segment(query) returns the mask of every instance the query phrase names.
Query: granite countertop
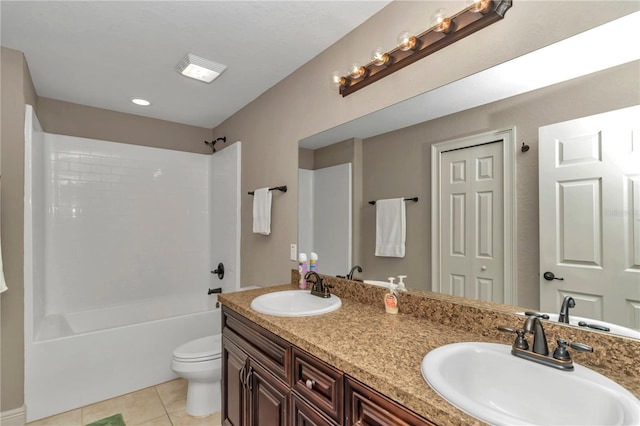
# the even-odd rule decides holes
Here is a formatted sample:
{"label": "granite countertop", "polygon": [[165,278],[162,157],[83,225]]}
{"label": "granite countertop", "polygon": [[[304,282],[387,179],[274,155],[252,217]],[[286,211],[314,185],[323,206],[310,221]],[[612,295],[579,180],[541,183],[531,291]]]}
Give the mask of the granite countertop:
{"label": "granite countertop", "polygon": [[[501,325],[521,329],[524,320],[522,308],[462,298],[424,291],[414,291],[399,294],[399,315],[385,314],[383,302],[385,288],[324,275],[323,280],[334,286],[331,292],[342,298],[342,307],[336,311],[322,315],[296,318],[264,315],[252,310],[249,305],[256,296],[277,291],[296,289],[299,275],[297,270],[291,270],[291,284],[232,293],[221,294],[218,299],[228,307],[277,335],[332,365],[434,423],[445,425],[480,425],[484,423],[461,411],[441,398],[423,379],[420,367],[423,357],[431,350],[446,344],[470,341],[478,341],[511,344],[513,336],[506,336],[496,328]],[[637,358],[640,351],[640,340],[545,321],[546,340],[553,342],[559,338],[587,344],[595,348],[593,353],[572,353],[574,361],[613,380],[640,399],[640,370]]]}
{"label": "granite countertop", "polygon": [[250,303],[256,296],[276,291],[288,290],[297,288],[289,284],[280,286],[223,294],[218,297],[221,303],[277,335],[341,370],[346,374],[364,383],[434,423],[444,424],[482,425],[480,421],[464,413],[447,402],[434,392],[422,377],[420,365],[423,358],[430,350],[446,344],[467,341],[490,340],[464,330],[403,313],[392,315],[385,312],[381,297],[379,305],[365,304],[342,296],[342,307],[336,311],[318,316],[302,317],[280,317],[261,314],[250,309]]}

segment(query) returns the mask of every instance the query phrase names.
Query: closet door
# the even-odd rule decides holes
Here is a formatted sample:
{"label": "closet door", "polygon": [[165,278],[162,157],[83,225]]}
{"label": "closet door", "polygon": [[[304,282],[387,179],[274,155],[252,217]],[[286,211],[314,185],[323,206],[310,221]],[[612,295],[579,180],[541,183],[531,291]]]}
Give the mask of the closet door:
{"label": "closet door", "polygon": [[440,179],[441,256],[440,291],[444,293],[492,302],[504,303],[503,202],[503,142],[500,141],[466,148],[443,152],[441,156]]}

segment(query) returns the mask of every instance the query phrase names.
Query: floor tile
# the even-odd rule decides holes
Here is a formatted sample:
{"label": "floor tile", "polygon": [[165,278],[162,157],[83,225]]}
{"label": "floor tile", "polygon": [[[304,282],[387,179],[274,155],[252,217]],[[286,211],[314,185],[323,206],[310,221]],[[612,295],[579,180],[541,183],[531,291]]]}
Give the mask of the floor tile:
{"label": "floor tile", "polygon": [[126,425],[137,425],[153,419],[158,418],[166,414],[166,412],[155,388],[151,387],[135,392],[90,405],[82,408],[82,424],[90,423],[115,414],[122,413]]}
{"label": "floor tile", "polygon": [[156,389],[163,404],[167,412],[169,413],[180,410],[184,410],[186,406],[186,402],[188,381],[185,379],[174,379],[176,380],[169,381],[156,386]]}
{"label": "floor tile", "polygon": [[221,412],[217,412],[205,417],[194,417],[190,416],[183,410],[179,410],[168,414],[173,425],[174,426],[221,426]]}
{"label": "floor tile", "polygon": [[172,426],[172,424],[170,420],[168,415],[165,414],[164,416],[154,419],[145,422],[138,425],[126,425],[129,426]]}
{"label": "floor tile", "polygon": [[26,424],[29,426],[81,426],[84,424],[82,422],[81,409],[77,409],[70,411],[66,412],[53,416],[49,417],[33,422]]}

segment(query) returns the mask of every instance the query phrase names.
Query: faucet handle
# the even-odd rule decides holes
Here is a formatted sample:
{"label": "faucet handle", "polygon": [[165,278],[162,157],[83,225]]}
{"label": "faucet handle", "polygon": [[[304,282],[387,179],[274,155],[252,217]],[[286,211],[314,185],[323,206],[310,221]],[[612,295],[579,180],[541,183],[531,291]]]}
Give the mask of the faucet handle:
{"label": "faucet handle", "polygon": [[586,352],[593,353],[593,347],[590,346],[582,343],[575,342],[571,342],[569,345],[571,348],[579,352]]}
{"label": "faucet handle", "polygon": [[543,314],[536,312],[530,311],[526,311],[525,314],[527,316],[533,316],[537,317],[541,319],[549,320],[550,318],[551,317],[547,314]]}
{"label": "faucet handle", "polygon": [[570,361],[571,357],[567,349],[567,345],[578,352],[593,352],[593,348],[590,346],[582,343],[574,342],[569,343],[569,342],[563,339],[557,339],[557,347],[553,353],[553,358],[564,361]]}
{"label": "faucet handle", "polygon": [[504,332],[517,334],[516,340],[513,345],[516,348],[526,350],[530,347],[529,346],[525,336],[525,329],[516,329],[506,326],[497,326],[498,330]]}

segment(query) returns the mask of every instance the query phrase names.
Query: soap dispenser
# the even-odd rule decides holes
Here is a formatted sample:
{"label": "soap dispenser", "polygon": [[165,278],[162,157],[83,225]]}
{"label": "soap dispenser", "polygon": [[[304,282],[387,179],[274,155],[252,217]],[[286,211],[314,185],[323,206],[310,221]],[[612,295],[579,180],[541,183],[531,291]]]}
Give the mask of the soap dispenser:
{"label": "soap dispenser", "polygon": [[384,299],[385,309],[387,313],[392,314],[398,314],[398,301],[397,294],[395,290],[395,285],[394,283],[395,277],[389,277],[389,291],[384,295]]}
{"label": "soap dispenser", "polygon": [[405,286],[403,279],[408,277],[405,275],[399,275],[398,277],[399,281],[398,286],[397,284],[396,290],[398,293],[401,292],[407,292],[407,288]]}

